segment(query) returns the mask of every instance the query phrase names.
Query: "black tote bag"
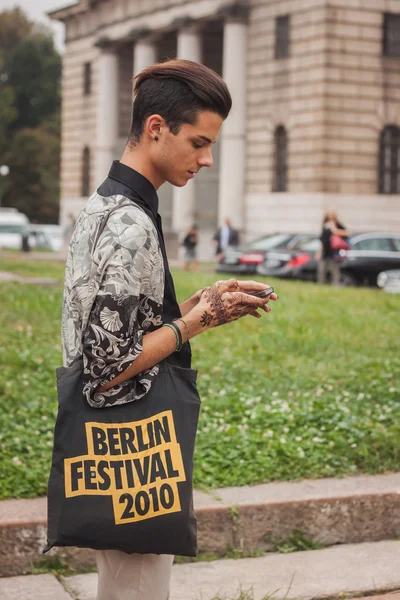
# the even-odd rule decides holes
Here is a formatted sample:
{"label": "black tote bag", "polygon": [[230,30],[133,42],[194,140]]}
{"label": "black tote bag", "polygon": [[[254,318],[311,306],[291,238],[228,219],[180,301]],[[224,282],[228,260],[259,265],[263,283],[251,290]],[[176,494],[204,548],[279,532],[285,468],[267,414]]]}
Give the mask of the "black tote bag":
{"label": "black tote bag", "polygon": [[[55,546],[85,547],[99,550],[112,549],[130,553],[145,553],[197,556],[197,531],[193,505],[193,455],[200,405],[196,384],[197,371],[190,369],[191,352],[187,342],[180,353],[175,353],[160,364],[159,374],[146,395],[139,400],[117,406],[99,409],[90,407],[83,395],[83,361],[81,357],[70,366],[57,369],[58,412],[55,429],[52,463],[48,487],[48,534],[46,552]],[[156,225],[165,266],[164,321],[167,322],[180,315],[165,250],[160,218],[154,216],[141,198],[131,198],[140,205]]]}
{"label": "black tote bag", "polygon": [[193,512],[192,489],[193,453],[200,403],[195,383],[196,371],[161,362],[159,376],[145,397],[137,401],[119,406],[101,409],[91,408],[83,397],[82,360],[70,367],[57,369],[57,385],[59,397],[59,408],[55,431],[53,458],[48,490],[48,544],[45,551],[54,546],[73,546],[97,549],[115,549],[130,553],[147,553],[195,556],[197,551],[196,532],[196,520]]}

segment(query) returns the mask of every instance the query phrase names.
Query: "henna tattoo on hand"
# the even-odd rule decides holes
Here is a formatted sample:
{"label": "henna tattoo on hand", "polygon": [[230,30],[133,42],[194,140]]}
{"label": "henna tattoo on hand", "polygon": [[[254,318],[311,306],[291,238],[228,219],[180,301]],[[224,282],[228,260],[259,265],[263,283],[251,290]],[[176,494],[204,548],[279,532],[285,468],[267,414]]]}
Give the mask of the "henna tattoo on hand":
{"label": "henna tattoo on hand", "polygon": [[259,299],[255,297],[251,297],[247,294],[240,292],[239,283],[234,279],[226,281],[219,281],[209,288],[204,290],[201,296],[206,302],[206,306],[203,307],[203,312],[200,318],[200,324],[204,327],[214,327],[234,321],[248,314],[254,314],[261,305]]}
{"label": "henna tattoo on hand", "polygon": [[204,312],[202,316],[201,315],[200,323],[203,327],[210,326],[212,322],[213,318],[211,314],[207,312]]}
{"label": "henna tattoo on hand", "polygon": [[226,311],[222,300],[220,294],[216,285],[211,287],[204,292],[206,298],[209,303],[214,315],[211,320],[216,319],[218,325],[219,325],[225,322],[226,315]]}

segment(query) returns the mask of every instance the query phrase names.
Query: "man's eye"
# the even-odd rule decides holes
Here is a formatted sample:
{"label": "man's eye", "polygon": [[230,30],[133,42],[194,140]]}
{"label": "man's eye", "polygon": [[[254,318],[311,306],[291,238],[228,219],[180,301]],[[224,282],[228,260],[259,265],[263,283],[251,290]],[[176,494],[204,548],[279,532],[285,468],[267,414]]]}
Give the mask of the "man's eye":
{"label": "man's eye", "polygon": [[203,146],[200,144],[196,144],[198,143],[194,142],[192,144],[195,149],[199,149]]}

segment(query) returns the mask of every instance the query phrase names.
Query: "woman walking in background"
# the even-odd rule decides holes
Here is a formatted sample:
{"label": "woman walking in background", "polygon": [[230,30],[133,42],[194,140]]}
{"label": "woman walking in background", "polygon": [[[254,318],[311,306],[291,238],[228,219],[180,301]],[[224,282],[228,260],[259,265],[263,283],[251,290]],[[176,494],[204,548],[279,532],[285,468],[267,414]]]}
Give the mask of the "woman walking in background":
{"label": "woman walking in background", "polygon": [[183,241],[183,245],[185,249],[185,254],[184,259],[185,261],[184,266],[184,270],[188,271],[191,269],[191,265],[193,262],[193,267],[196,272],[198,269],[197,251],[198,237],[198,229],[196,225],[192,225],[188,232]]}
{"label": "woman walking in background", "polygon": [[325,283],[328,272],[330,275],[330,280],[333,286],[340,286],[340,261],[339,250],[349,248],[346,240],[349,236],[349,232],[339,220],[334,212],[330,210],[325,215],[323,220],[322,231],[320,238],[321,242],[321,246],[316,258],[318,259],[317,279],[318,283]]}

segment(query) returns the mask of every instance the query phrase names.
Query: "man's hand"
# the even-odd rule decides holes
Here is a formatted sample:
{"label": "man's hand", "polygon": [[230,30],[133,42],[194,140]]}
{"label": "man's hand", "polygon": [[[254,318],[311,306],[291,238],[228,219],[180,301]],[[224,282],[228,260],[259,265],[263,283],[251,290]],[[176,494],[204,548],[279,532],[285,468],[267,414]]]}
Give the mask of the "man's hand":
{"label": "man's hand", "polygon": [[[239,287],[240,291],[242,291],[247,294],[251,294],[257,292],[259,292],[270,287],[269,285],[251,280],[246,281],[242,281],[238,280],[237,283]],[[267,299],[277,301],[278,297],[276,293],[272,293]],[[237,280],[232,280],[235,281]]]}
{"label": "man's hand", "polygon": [[197,291],[184,301],[183,302],[179,304],[180,310],[183,317],[189,312],[197,305],[200,300],[202,294],[208,287],[201,289]]}
{"label": "man's hand", "polygon": [[190,312],[190,321],[195,320],[199,332],[206,329],[214,327],[234,321],[246,315],[250,315],[259,319],[261,315],[258,311],[260,308],[266,312],[270,311],[268,305],[269,299],[277,300],[277,295],[274,293],[265,298],[259,298],[251,295],[252,292],[262,291],[268,287],[267,285],[253,281],[238,281],[234,279],[223,281],[219,281],[202,292],[200,300],[194,309]]}

